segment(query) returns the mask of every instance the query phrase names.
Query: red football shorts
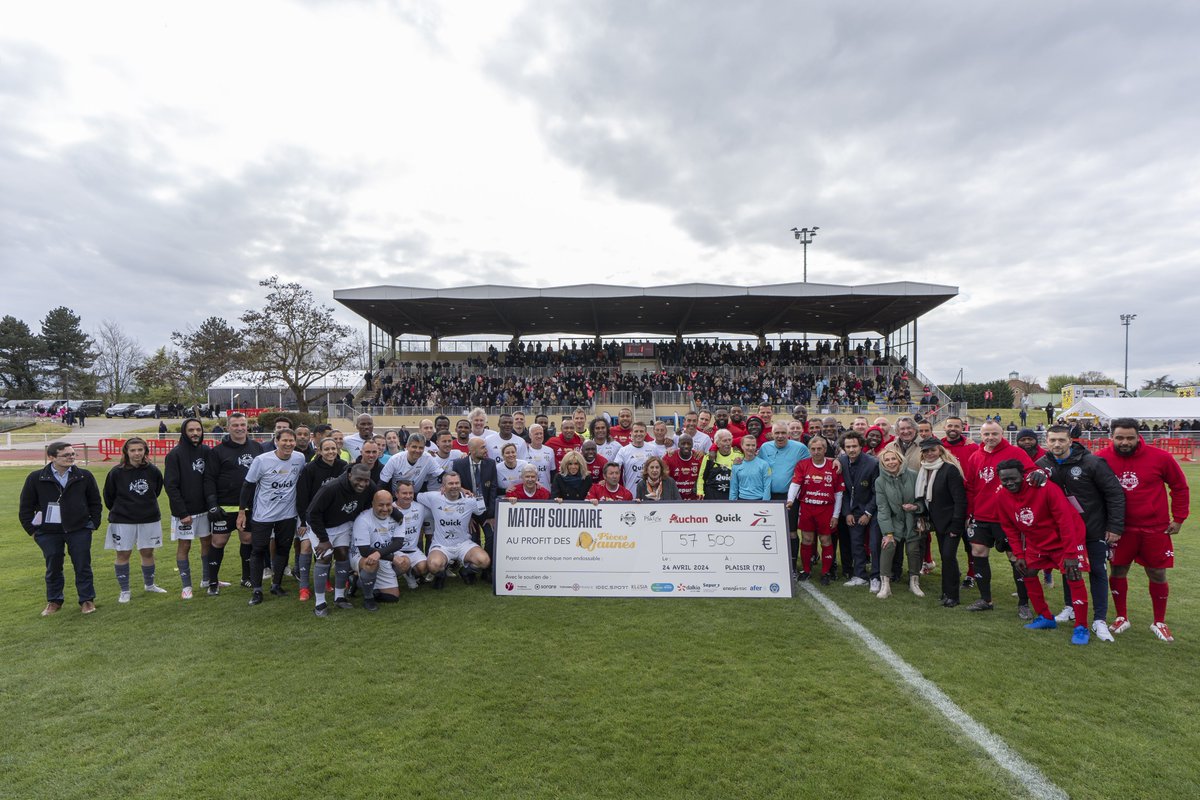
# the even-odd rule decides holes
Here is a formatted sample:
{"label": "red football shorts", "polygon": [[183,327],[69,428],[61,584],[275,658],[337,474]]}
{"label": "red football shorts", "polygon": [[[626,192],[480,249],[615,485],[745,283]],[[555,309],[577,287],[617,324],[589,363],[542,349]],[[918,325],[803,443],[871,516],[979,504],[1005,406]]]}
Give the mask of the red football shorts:
{"label": "red football shorts", "polygon": [[1027,551],[1025,555],[1028,574],[1034,575],[1036,571],[1045,570],[1058,570],[1065,573],[1066,569],[1064,565],[1065,559],[1073,555],[1079,562],[1079,570],[1084,571],[1090,571],[1090,564],[1087,557],[1086,549],[1072,553],[1067,551],[1058,551],[1050,553],[1039,553],[1032,551]]}
{"label": "red football shorts", "polygon": [[799,501],[798,530],[803,531],[814,532],[818,535],[831,535],[830,526],[834,508],[833,504],[815,504]]}
{"label": "red football shorts", "polygon": [[1124,566],[1135,562],[1145,567],[1156,569],[1172,568],[1174,564],[1173,538],[1160,529],[1134,528],[1126,527],[1114,550],[1111,563],[1115,566]]}

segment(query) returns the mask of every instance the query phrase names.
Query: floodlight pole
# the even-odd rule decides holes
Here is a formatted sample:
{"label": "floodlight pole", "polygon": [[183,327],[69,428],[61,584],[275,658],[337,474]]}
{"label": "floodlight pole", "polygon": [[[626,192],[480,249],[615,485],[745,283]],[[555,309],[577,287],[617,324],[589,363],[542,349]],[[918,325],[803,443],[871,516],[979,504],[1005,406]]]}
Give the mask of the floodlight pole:
{"label": "floodlight pole", "polygon": [[807,283],[807,246],[817,234],[820,226],[815,226],[811,228],[797,228],[793,227],[791,230],[796,240],[800,241],[803,247],[803,282]]}
{"label": "floodlight pole", "polygon": [[1125,348],[1124,389],[1128,393],[1129,360],[1129,335],[1131,323],[1138,316],[1135,314],[1120,314],[1121,323],[1125,328]]}

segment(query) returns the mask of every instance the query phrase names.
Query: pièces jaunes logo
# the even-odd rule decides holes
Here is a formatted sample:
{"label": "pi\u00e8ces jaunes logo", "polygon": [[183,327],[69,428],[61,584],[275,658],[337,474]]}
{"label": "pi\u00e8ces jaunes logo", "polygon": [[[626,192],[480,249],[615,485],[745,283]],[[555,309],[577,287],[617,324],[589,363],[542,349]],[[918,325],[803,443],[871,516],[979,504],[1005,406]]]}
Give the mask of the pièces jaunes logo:
{"label": "pi\u00e8ces jaunes logo", "polygon": [[587,531],[582,531],[577,540],[577,546],[589,552],[599,549],[635,549],[638,543],[630,539],[628,535],[622,534],[614,534],[606,532],[598,532],[594,534]]}

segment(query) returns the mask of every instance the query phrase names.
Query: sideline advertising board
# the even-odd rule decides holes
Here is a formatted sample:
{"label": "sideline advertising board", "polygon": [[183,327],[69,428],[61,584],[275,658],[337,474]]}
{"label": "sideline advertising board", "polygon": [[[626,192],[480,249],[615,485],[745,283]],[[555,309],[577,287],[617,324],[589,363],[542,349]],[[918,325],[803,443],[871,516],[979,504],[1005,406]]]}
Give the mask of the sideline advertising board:
{"label": "sideline advertising board", "polygon": [[792,597],[785,505],[780,501],[603,503],[501,502],[497,511],[496,590],[497,595],[622,597],[765,597],[788,598]]}

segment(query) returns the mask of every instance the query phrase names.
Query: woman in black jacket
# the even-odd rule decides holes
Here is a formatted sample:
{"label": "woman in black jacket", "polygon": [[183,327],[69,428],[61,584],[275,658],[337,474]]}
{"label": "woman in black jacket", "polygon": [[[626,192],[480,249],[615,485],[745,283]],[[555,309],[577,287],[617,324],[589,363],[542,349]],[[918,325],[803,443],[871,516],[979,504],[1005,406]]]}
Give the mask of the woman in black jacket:
{"label": "woman in black jacket", "polygon": [[572,450],[564,454],[558,470],[553,476],[551,496],[555,499],[578,501],[585,500],[593,482],[590,472],[582,455],[577,451]]}
{"label": "woman in black jacket", "polygon": [[148,444],[141,437],[130,437],[122,446],[121,463],[108,473],[103,492],[104,503],[109,510],[109,521],[104,548],[116,551],[115,572],[120,591],[118,602],[123,604],[131,601],[130,578],[130,563],[132,551],[135,546],[139,551],[145,591],[151,593],[167,593],[155,583],[155,549],[162,545],[161,513],[157,499],[163,490],[163,476],[159,469],[148,460]]}
{"label": "woman in black jacket", "polygon": [[960,573],[957,552],[960,541],[965,541],[967,501],[962,470],[957,460],[949,454],[937,439],[930,438],[920,442],[921,458],[916,487],[917,506],[922,510],[918,517],[918,526],[927,525],[936,532],[942,561],[942,606],[953,607],[959,604]]}

